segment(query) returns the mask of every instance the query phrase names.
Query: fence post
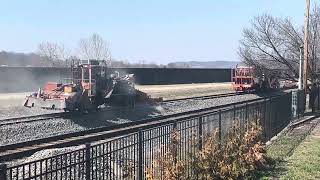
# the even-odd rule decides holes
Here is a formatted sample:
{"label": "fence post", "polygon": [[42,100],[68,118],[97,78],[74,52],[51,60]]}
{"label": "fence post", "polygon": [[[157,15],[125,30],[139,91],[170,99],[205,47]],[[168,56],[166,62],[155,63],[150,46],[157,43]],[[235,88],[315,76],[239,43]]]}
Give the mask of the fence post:
{"label": "fence post", "polygon": [[[177,154],[178,156],[177,151],[177,147],[175,144],[174,147],[173,151],[175,152],[173,152],[174,156],[173,159],[174,157],[173,161],[174,159],[174,164],[178,163],[177,162]],[[176,133],[177,133],[177,121],[174,121],[173,126],[173,132]]]}
{"label": "fence post", "polygon": [[139,130],[138,135],[138,179],[141,180],[143,179],[143,173],[144,175],[143,171],[144,173],[143,168],[143,141],[144,141],[143,134],[142,130]]}
{"label": "fence post", "polygon": [[[288,103],[287,101],[288,105],[289,103],[290,109],[288,107],[288,112],[289,110],[291,111],[287,113],[290,113],[290,116],[288,121],[286,122],[289,123],[291,122],[293,118],[292,109],[292,102],[293,92],[291,92],[290,94],[289,92],[289,96],[288,94],[289,98],[287,98]],[[298,102],[297,104],[297,113],[299,108],[298,106]]]}
{"label": "fence post", "polygon": [[249,126],[247,125],[249,125],[248,114],[248,103],[246,103],[245,106],[245,123],[244,132],[246,132],[247,131]]}
{"label": "fence post", "polygon": [[317,97],[318,102],[317,106],[318,104],[317,109],[318,111],[319,109],[319,105],[320,101],[319,96],[320,95],[319,90],[319,84],[317,90],[317,95],[318,99]]}
{"label": "fence post", "polygon": [[272,96],[269,100],[270,109],[269,110],[268,127],[267,125],[268,129],[268,137],[267,137],[268,139],[272,137],[272,133],[271,130],[272,124],[274,113],[274,108]]}
{"label": "fence post", "polygon": [[5,164],[0,164],[0,180],[6,180],[7,178],[6,169],[7,171],[7,165]]}
{"label": "fence post", "polygon": [[266,129],[267,119],[267,101],[268,100],[264,99],[264,107],[262,108],[264,108],[263,112],[264,110],[263,119],[263,124],[264,132],[263,130],[264,136],[264,138],[267,139]]}
{"label": "fence post", "polygon": [[221,119],[221,109],[219,109],[219,139],[220,143],[222,139],[222,132]]}
{"label": "fence post", "polygon": [[245,108],[245,118],[247,122],[248,120],[248,103],[246,103]]}
{"label": "fence post", "polygon": [[91,162],[90,162],[91,160],[90,155],[91,157],[91,153],[90,151],[91,147],[90,143],[86,143],[85,146],[85,151],[86,165],[86,169],[85,174],[86,172],[86,180],[90,180],[90,176]]}
{"label": "fence post", "polygon": [[294,105],[295,102],[296,106],[296,110],[295,115],[293,112],[292,115],[293,113],[292,118],[293,116],[292,121],[293,119],[294,118],[298,118],[299,120],[300,116],[300,104],[301,100],[300,96],[301,98],[300,93],[301,95],[300,90],[296,90],[298,91],[292,92],[292,100],[291,104]]}
{"label": "fence post", "polygon": [[199,150],[203,149],[202,148],[202,143],[203,133],[202,126],[203,122],[201,121],[203,121],[203,117],[201,115],[198,120],[199,120],[198,124],[199,128],[198,131],[199,129]]}
{"label": "fence post", "polygon": [[235,122],[236,118],[236,105],[234,105],[233,108],[234,109],[233,116],[234,116],[233,119]]}

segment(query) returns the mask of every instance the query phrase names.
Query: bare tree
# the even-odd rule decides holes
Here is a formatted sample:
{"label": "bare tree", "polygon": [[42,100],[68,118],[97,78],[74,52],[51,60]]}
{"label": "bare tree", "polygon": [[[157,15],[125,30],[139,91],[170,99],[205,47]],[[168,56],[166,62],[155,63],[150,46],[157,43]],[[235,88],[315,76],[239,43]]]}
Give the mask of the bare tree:
{"label": "bare tree", "polygon": [[[286,18],[278,18],[265,14],[254,18],[251,22],[251,27],[243,29],[243,37],[240,41],[239,51],[238,51],[241,58],[245,63],[262,70],[279,69],[285,69],[282,77],[289,79],[296,79],[298,76],[300,46],[303,45],[303,28],[298,28],[293,25],[290,19]],[[310,55],[310,78],[314,77],[317,71],[316,62],[318,61],[319,53],[319,45],[320,40],[319,33],[319,27],[320,19],[319,8],[316,6],[312,13],[310,25]]]}
{"label": "bare tree", "polygon": [[319,59],[320,52],[319,50],[320,46],[319,45],[320,41],[320,37],[319,33],[320,29],[320,10],[318,6],[316,4],[315,6],[310,17],[310,22],[309,41],[309,57],[310,61],[309,68],[310,68],[312,73],[311,76],[312,79],[315,79],[317,75],[316,73],[318,72],[320,64],[318,63]]}
{"label": "bare tree", "polygon": [[63,61],[67,59],[69,57],[70,53],[64,46],[65,45],[60,45],[56,43],[47,42],[43,42],[38,45],[38,54],[47,60],[51,62],[52,66],[54,66],[63,63],[59,63],[59,61]]}
{"label": "bare tree", "polygon": [[88,38],[82,39],[80,40],[79,45],[79,50],[82,58],[87,59],[93,59],[110,61],[111,59],[111,54],[109,46],[109,43],[106,41],[99,35],[95,33],[93,35]]}

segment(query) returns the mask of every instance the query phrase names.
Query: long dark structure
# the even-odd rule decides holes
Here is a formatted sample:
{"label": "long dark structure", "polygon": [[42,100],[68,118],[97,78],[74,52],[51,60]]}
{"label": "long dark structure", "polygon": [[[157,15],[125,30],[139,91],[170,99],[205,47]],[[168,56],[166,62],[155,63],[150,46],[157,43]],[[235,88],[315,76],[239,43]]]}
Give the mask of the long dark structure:
{"label": "long dark structure", "polygon": [[[120,73],[120,75],[127,74],[135,74],[135,83],[142,85],[158,85],[175,84],[198,83],[227,82],[231,82],[231,69],[195,69],[185,68],[187,69],[179,68],[109,68],[108,73],[112,74],[116,71]],[[43,86],[48,82],[58,82],[63,79],[71,76],[69,68],[61,68],[39,67],[0,67],[0,83],[4,85],[0,87],[0,93],[21,92],[29,92],[33,91],[39,87]]]}

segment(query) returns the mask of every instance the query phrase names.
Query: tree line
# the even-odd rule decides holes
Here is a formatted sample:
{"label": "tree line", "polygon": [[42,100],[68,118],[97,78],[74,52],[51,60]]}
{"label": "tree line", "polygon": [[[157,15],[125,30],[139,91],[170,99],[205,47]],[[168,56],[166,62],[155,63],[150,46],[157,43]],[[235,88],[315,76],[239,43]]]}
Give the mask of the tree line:
{"label": "tree line", "polygon": [[43,42],[38,45],[37,54],[41,56],[45,60],[50,63],[51,66],[69,66],[72,60],[85,59],[94,59],[106,62],[109,67],[124,67],[147,68],[189,68],[188,64],[182,66],[174,63],[170,63],[166,65],[164,65],[153,63],[147,63],[143,60],[137,63],[130,63],[124,60],[119,60],[112,58],[109,43],[105,40],[98,34],[94,33],[89,37],[80,39],[78,46],[76,50],[77,54],[72,54],[70,50],[66,48],[63,44],[60,44],[52,42]]}
{"label": "tree line", "polygon": [[[303,46],[303,38],[304,30],[303,26],[295,26],[291,19],[286,17],[277,17],[267,14],[263,14],[252,19],[249,27],[243,29],[242,37],[238,51],[238,53],[242,61],[258,70],[265,71],[271,71],[274,69],[284,69],[283,78],[292,80],[296,80],[299,76],[299,64],[300,52]],[[309,66],[308,68],[310,73],[308,79],[313,80],[317,79],[320,65],[319,62],[320,44],[320,9],[318,5],[315,5],[310,15],[309,40]]]}

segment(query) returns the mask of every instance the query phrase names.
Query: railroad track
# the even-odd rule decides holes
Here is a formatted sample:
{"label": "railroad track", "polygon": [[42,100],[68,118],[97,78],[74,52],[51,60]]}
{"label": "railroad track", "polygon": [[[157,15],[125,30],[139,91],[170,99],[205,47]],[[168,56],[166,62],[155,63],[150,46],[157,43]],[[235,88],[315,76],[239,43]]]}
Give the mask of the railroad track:
{"label": "railroad track", "polygon": [[[40,115],[28,116],[18,117],[3,119],[0,120],[0,128],[1,126],[12,125],[17,124],[34,122],[41,121],[49,120],[57,118],[62,118],[69,114],[70,116],[70,113],[64,112],[60,112],[58,113],[44,114]],[[192,97],[176,99],[165,100],[163,101],[164,103],[188,100],[200,100],[216,98],[220,98],[225,97],[239,95],[235,93],[226,93],[224,94],[219,94],[203,96]]]}
{"label": "railroad track", "polygon": [[57,113],[43,114],[39,115],[29,116],[16,117],[12,118],[2,119],[0,121],[0,128],[1,126],[10,125],[24,123],[34,122],[39,121],[49,120],[51,119],[64,117],[70,113],[64,112],[59,112]]}
{"label": "railroad track", "polygon": [[164,124],[170,122],[175,122],[176,120],[185,118],[186,119],[198,117],[200,115],[211,114],[216,111],[233,106],[242,105],[245,103],[250,104],[258,101],[262,101],[266,98],[274,97],[280,95],[274,95],[272,96],[259,98],[251,100],[212,107],[208,108],[168,115],[155,117],[127,123],[120,124],[112,126],[108,126],[92,129],[59,135],[28,141],[0,146],[0,162],[3,162],[23,157],[28,156],[38,151],[45,149],[74,146],[90,142],[94,142],[114,137],[115,135],[119,136],[128,134],[136,132],[141,128],[152,127],[155,125]]}
{"label": "railroad track", "polygon": [[233,96],[240,95],[244,93],[240,93],[232,92],[230,93],[219,94],[209,95],[203,96],[189,97],[185,98],[173,99],[163,100],[164,103],[171,102],[181,101],[188,100],[201,100],[210,99],[219,98]]}

